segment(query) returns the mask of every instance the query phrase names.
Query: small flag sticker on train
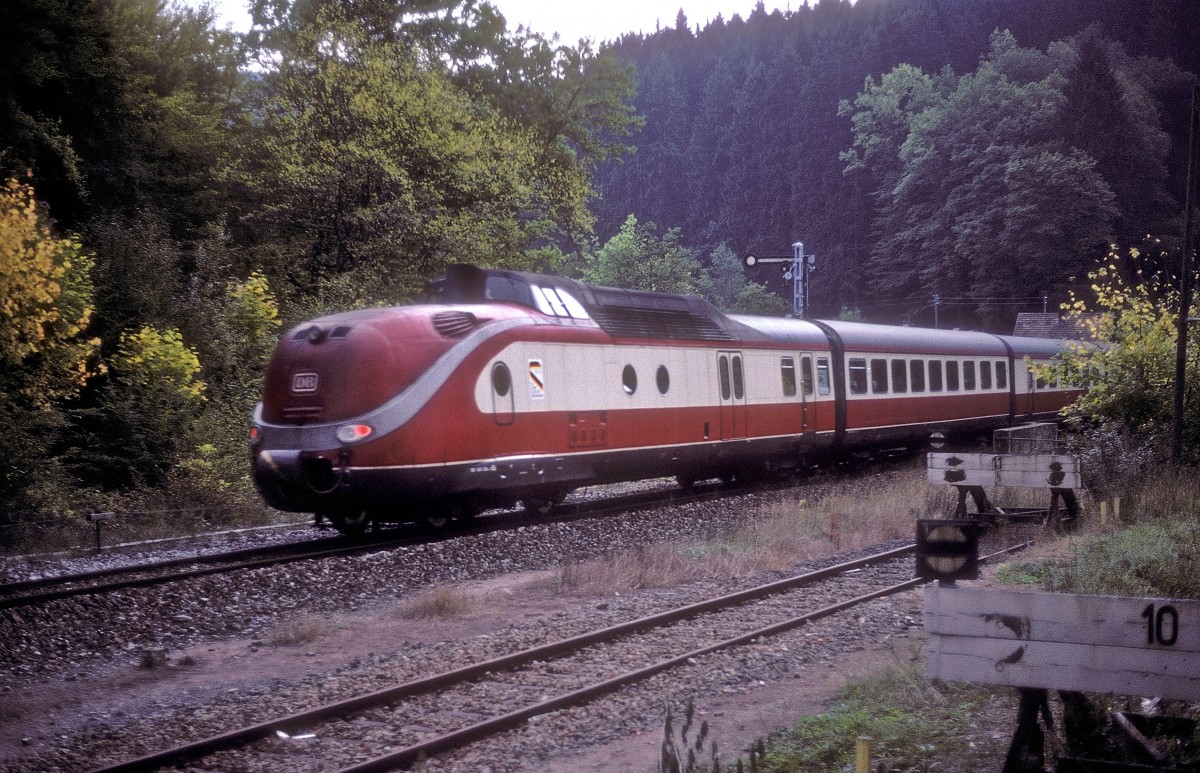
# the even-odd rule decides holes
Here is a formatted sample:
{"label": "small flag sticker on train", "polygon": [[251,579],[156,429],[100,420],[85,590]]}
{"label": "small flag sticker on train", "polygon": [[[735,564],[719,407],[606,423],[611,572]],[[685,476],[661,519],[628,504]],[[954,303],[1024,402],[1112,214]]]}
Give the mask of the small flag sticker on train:
{"label": "small flag sticker on train", "polygon": [[529,372],[530,390],[531,399],[541,399],[545,397],[545,391],[543,373],[543,365],[541,360],[530,360],[528,368]]}

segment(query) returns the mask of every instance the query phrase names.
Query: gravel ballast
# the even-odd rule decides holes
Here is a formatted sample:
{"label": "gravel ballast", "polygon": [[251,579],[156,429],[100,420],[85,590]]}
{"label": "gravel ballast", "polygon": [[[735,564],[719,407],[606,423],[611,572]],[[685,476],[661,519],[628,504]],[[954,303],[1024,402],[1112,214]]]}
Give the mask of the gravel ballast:
{"label": "gravel ballast", "polygon": [[[334,558],[198,578],[176,584],[52,602],[39,608],[0,611],[0,696],[61,695],[60,709],[7,710],[22,737],[0,738],[5,771],[83,770],[231,728],[443,670],[450,664],[472,662],[768,581],[764,576],[638,592],[602,599],[568,599],[550,592],[539,613],[504,620],[500,602],[485,611],[503,616],[489,627],[470,620],[458,624],[424,623],[425,635],[387,643],[347,659],[320,652],[321,642],[274,648],[262,639],[283,622],[303,616],[337,628],[336,620],[364,621],[385,613],[395,625],[397,600],[452,583],[486,583],[492,594],[510,578],[604,555],[618,546],[710,536],[729,531],[775,497],[799,497],[788,493],[748,493],[732,499],[565,524],[554,523],[347,558]],[[429,762],[425,770],[545,770],[548,762],[623,736],[653,733],[665,706],[708,695],[733,697],[837,667],[839,660],[873,642],[902,636],[919,624],[919,609],[912,595],[876,601],[854,613],[852,631],[843,618],[821,621],[771,641],[712,656],[583,707],[556,712],[485,744]],[[282,652],[305,667],[275,674],[261,667],[237,681],[213,680],[172,687],[190,669],[181,652],[219,652],[234,646],[248,646],[243,662]],[[133,696],[139,680],[157,685],[145,702],[114,701],[108,711],[95,697],[111,690]],[[170,665],[156,673],[135,668],[146,652],[165,651]],[[847,483],[806,485],[801,496],[812,501],[825,488],[843,490]],[[72,692],[78,693],[82,711],[70,710]]]}

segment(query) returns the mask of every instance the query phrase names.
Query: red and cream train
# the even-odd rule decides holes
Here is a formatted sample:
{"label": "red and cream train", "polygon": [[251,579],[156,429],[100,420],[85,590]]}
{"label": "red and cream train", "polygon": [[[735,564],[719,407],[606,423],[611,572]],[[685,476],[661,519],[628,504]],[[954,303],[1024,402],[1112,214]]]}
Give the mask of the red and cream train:
{"label": "red and cream train", "polygon": [[978,433],[1028,419],[1051,417],[1078,392],[1038,382],[1029,364],[1049,361],[1062,351],[1066,341],[852,323],[724,315],[701,298],[591,286],[559,277],[457,265],[431,286],[432,303],[340,313],[301,324],[281,338],[268,367],[264,399],[255,412],[251,433],[253,478],[268,503],[282,510],[317,513],[350,534],[373,522],[427,521],[432,524],[520,501],[533,510],[545,509],[580,485],[674,475],[685,483],[708,477],[750,476],[854,450],[924,444],[932,433]]}

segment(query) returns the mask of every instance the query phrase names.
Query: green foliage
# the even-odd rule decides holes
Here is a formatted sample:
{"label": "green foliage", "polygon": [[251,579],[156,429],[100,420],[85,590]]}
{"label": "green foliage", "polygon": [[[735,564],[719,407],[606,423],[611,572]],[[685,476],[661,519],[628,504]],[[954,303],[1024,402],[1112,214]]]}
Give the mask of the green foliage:
{"label": "green foliage", "polygon": [[[631,211],[640,221],[681,228],[685,245],[704,251],[724,241],[738,254],[781,254],[798,238],[820,259],[811,294],[817,315],[832,316],[843,306],[860,308],[872,320],[933,324],[932,292],[958,298],[950,289],[965,276],[973,298],[1011,287],[1029,266],[1035,271],[1015,295],[1040,297],[1090,261],[1087,223],[1098,222],[1097,234],[1128,243],[1147,232],[1162,233],[1178,217],[1184,153],[1190,81],[1200,62],[1194,14],[1173,0],[1007,0],[844,2],[794,4],[790,12],[761,10],[621,38],[611,48],[620,60],[638,66],[637,109],[646,118],[633,160],[597,168],[596,231],[603,240],[616,233]],[[972,265],[953,265],[940,276],[946,287],[925,286],[918,274],[925,265],[945,264],[958,252],[958,238],[975,256]],[[906,229],[912,263],[880,266],[889,250],[881,242]],[[998,58],[989,53],[989,35],[1008,28],[1021,47]],[[896,185],[910,169],[928,187],[902,190],[911,209],[890,202]],[[1011,329],[1013,307],[997,303],[983,312],[996,329]],[[931,107],[942,119],[913,128],[912,158],[901,158],[912,119]],[[979,315],[942,305],[942,322],[978,326]],[[1054,68],[1053,103],[1038,104],[1047,59]],[[894,287],[880,271],[905,268],[913,275],[903,288]],[[860,163],[848,175],[838,153],[850,147]],[[872,100],[868,112],[854,110],[855,95]],[[852,114],[836,112],[841,100],[848,100]],[[1112,194],[1107,207],[1100,179]]]}
{"label": "green foliage", "polygon": [[[1179,296],[1169,277],[1156,272],[1154,265],[1168,256],[1157,246],[1149,256],[1132,247],[1123,255],[1114,250],[1089,276],[1093,300],[1087,301],[1072,292],[1068,303],[1063,306],[1069,317],[1076,318],[1105,346],[1077,346],[1064,355],[1062,364],[1051,370],[1050,376],[1088,385],[1088,391],[1064,411],[1064,418],[1080,427],[1096,426],[1148,438],[1151,444],[1165,445],[1171,424],[1176,363]],[[1184,447],[1190,458],[1200,455],[1200,341],[1189,335],[1185,386]],[[1190,316],[1198,313],[1193,305]]]}
{"label": "green foliage", "polygon": [[[956,78],[947,71],[934,78],[903,64],[876,84],[873,80],[852,104],[843,102],[841,112],[852,116],[855,133],[854,148],[843,155],[848,173],[864,169],[872,171],[879,203],[872,259],[872,286],[880,293],[1004,299],[1046,292],[1081,268],[1094,250],[1110,241],[1119,211],[1112,189],[1085,148],[1063,145],[1061,125],[1070,113],[1066,92],[1078,54],[1070,44],[1053,44],[1046,53],[1020,48],[1010,33],[995,33],[990,50],[975,72]],[[981,300],[977,311],[986,318],[999,314],[999,308]],[[1126,58],[1110,62],[1124,73],[1137,70]],[[1129,88],[1144,95],[1144,85]]]}
{"label": "green foliage", "polygon": [[730,312],[769,316],[781,316],[790,311],[790,305],[777,295],[767,290],[766,286],[746,280],[744,262],[723,242],[713,250],[709,257],[707,273],[709,277],[708,299],[720,309]]}
{"label": "green foliage", "polygon": [[266,276],[256,271],[244,280],[225,279],[226,270],[215,257],[222,253],[220,244],[211,244],[207,263],[201,267],[189,301],[195,311],[186,330],[188,339],[196,342],[207,398],[197,422],[195,436],[202,445],[183,448],[182,459],[170,482],[179,492],[189,491],[193,500],[208,501],[217,491],[232,499],[253,497],[246,456],[246,429],[255,404],[261,398],[266,366],[281,324],[278,303]]}
{"label": "green foliage", "polygon": [[[1047,588],[1060,592],[1177,598],[1200,598],[1200,578],[1194,568],[1200,564],[1200,514],[1193,503],[1192,517],[1138,523],[1111,536],[1099,536],[1083,540],[1076,550],[1073,560],[1047,578]],[[1193,475],[1192,486],[1197,485]]]}
{"label": "green foliage", "polygon": [[126,212],[135,204],[141,216],[150,211],[163,223],[171,237],[186,243],[196,239],[224,217],[228,196],[223,172],[229,165],[230,130],[241,122],[237,94],[242,77],[237,70],[242,61],[234,33],[216,28],[211,8],[195,10],[183,4],[169,4],[164,0],[112,0],[102,5],[113,48],[115,64],[123,79],[124,102],[136,145],[130,171],[137,193],[135,201],[95,202],[105,212]]}
{"label": "green foliage", "polygon": [[1009,562],[1000,566],[997,571],[996,577],[999,582],[1007,584],[1026,585],[1044,585],[1053,581],[1060,571],[1058,564],[1042,562]]}
{"label": "green foliage", "polygon": [[262,123],[247,135],[242,146],[244,183],[262,204],[247,220],[256,230],[258,261],[299,288],[311,288],[314,282],[364,269],[370,281],[355,283],[370,290],[371,302],[409,297],[447,264],[465,257],[483,264],[528,267],[521,254],[549,230],[544,218],[522,216],[545,208],[533,169],[538,156],[531,135],[457,89],[440,63],[424,59],[409,47],[367,37],[355,22],[332,14],[294,32],[275,71],[267,74],[256,104]]}
{"label": "green foliage", "polygon": [[653,222],[641,226],[634,215],[630,215],[618,233],[607,242],[589,258],[584,270],[584,280],[603,286],[634,288],[642,290],[690,294],[704,294],[708,286],[708,278],[694,253],[680,244],[681,235],[678,229],[670,229],[660,237]]}
{"label": "green foliage", "polygon": [[171,329],[161,331],[148,325],[123,333],[116,353],[109,361],[110,387],[101,395],[98,409],[81,411],[79,430],[87,433],[87,441],[70,451],[66,457],[75,474],[106,489],[118,489],[145,486],[156,487],[166,482],[170,471],[194,446],[196,423],[201,414],[207,386],[199,377],[201,368],[198,353],[185,345],[179,331]]}
{"label": "green foliage", "polygon": [[926,771],[940,770],[946,760],[962,760],[974,753],[969,747],[973,715],[985,707],[989,698],[987,693],[960,685],[928,682],[916,668],[894,667],[881,676],[850,686],[823,714],[803,718],[791,729],[770,740],[765,759],[757,767],[764,773],[789,773],[794,770],[809,773],[839,773],[853,766],[856,739],[861,736],[871,737],[875,763],[887,770]]}
{"label": "green foliage", "polygon": [[1111,505],[1110,495],[1121,500],[1119,524],[1112,507],[1108,511],[1113,532],[1086,536],[1074,544],[1069,558],[1004,566],[1004,579],[1009,582],[1038,582],[1050,591],[1075,593],[1186,598],[1200,598],[1200,576],[1196,571],[1200,556],[1200,470],[1169,465],[1159,465],[1145,471],[1138,481],[1129,481],[1125,488],[1109,492],[1104,498]]}
{"label": "green foliage", "polygon": [[49,203],[56,218],[74,227],[98,194],[109,193],[130,157],[129,127],[119,63],[115,59],[101,4],[79,0],[21,0],[0,4],[0,175],[7,177],[33,170],[39,195]]}
{"label": "green foliage", "polygon": [[623,140],[643,124],[633,111],[634,82],[633,67],[618,61],[609,51],[596,52],[586,40],[576,46],[559,44],[523,28],[515,32],[481,31],[470,37],[487,55],[471,48],[472,58],[459,57],[452,66],[452,78],[470,94],[479,98],[530,134],[536,159],[530,170],[542,195],[540,217],[554,228],[547,231],[577,246],[591,233],[593,218],[588,206],[592,194],[590,168],[605,160],[618,159],[634,151]]}

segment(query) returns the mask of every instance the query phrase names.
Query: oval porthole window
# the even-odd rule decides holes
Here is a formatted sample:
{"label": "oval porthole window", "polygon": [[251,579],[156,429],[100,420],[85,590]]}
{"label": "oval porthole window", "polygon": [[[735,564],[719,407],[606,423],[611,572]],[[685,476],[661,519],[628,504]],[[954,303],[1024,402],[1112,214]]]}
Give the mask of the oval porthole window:
{"label": "oval porthole window", "polygon": [[512,380],[511,373],[508,367],[505,363],[501,362],[494,365],[492,371],[492,382],[493,388],[496,394],[501,397],[507,396],[512,386]]}
{"label": "oval porthole window", "polygon": [[660,365],[657,370],[656,379],[658,390],[662,395],[666,395],[670,386],[670,378],[669,373],[665,365]]}
{"label": "oval porthole window", "polygon": [[622,383],[625,393],[630,396],[634,395],[637,389],[637,376],[636,371],[632,365],[627,364],[624,368],[622,374]]}

